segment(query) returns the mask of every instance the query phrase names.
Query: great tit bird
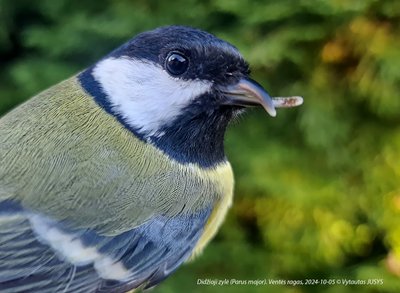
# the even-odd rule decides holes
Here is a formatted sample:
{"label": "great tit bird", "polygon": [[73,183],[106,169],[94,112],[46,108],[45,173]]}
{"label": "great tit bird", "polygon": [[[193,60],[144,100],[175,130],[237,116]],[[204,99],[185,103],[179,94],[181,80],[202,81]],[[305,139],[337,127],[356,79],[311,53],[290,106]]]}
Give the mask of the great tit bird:
{"label": "great tit bird", "polygon": [[249,66],[235,47],[201,30],[179,26],[168,26],[140,34],[112,52],[87,69],[39,94],[2,117],[0,121],[0,292],[83,292],[125,292],[132,289],[153,287],[171,274],[185,261],[200,253],[219,228],[232,201],[234,180],[231,167],[224,153],[224,133],[230,121],[248,106],[261,105],[273,117],[276,113],[275,108],[295,106],[301,103],[301,97],[281,98],[272,99],[261,86],[249,77]]}

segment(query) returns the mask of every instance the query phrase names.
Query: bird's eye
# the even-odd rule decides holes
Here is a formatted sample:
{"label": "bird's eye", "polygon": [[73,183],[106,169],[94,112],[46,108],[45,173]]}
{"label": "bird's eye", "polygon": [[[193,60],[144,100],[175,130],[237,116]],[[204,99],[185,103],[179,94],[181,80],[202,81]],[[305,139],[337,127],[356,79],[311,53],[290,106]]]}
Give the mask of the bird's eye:
{"label": "bird's eye", "polygon": [[189,65],[189,61],[188,58],[181,53],[175,52],[170,52],[166,60],[166,68],[169,73],[173,76],[177,76],[181,75],[187,71]]}

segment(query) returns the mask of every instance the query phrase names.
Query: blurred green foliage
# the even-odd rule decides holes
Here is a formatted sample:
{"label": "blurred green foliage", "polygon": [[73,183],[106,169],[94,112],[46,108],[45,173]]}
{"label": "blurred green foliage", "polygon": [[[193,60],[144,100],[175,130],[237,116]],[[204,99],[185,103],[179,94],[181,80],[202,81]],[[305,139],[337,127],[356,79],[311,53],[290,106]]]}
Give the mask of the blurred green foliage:
{"label": "blurred green foliage", "polygon": [[[298,109],[279,111],[277,119],[270,119],[263,111],[254,110],[234,124],[227,136],[226,148],[236,174],[235,202],[221,231],[199,259],[181,269],[153,292],[322,292],[400,292],[400,21],[400,0],[302,0],[298,1],[180,0],[171,1],[153,0],[80,1],[76,0],[0,0],[0,114],[5,112],[34,94],[84,68],[137,33],[163,25],[180,24],[198,27],[213,33],[237,46],[251,65],[253,74],[273,95],[301,95],[305,97],[305,104]],[[197,279],[218,279],[352,279],[383,279],[384,285],[354,286],[197,286]]]}

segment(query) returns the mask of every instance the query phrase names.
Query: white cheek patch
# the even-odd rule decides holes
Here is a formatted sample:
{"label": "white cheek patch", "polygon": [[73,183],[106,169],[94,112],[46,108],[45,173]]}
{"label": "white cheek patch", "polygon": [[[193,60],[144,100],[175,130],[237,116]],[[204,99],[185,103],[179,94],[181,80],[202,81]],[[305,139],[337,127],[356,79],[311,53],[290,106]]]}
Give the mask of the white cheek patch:
{"label": "white cheek patch", "polygon": [[126,57],[119,58],[109,58],[102,61],[97,64],[92,73],[95,79],[99,82],[108,98],[114,111],[122,116],[129,125],[137,129],[147,137],[152,136],[161,136],[160,128],[170,122],[181,113],[183,108],[190,104],[195,98],[211,90],[212,82],[200,80],[182,80],[171,76],[160,66],[149,61],[146,62]]}

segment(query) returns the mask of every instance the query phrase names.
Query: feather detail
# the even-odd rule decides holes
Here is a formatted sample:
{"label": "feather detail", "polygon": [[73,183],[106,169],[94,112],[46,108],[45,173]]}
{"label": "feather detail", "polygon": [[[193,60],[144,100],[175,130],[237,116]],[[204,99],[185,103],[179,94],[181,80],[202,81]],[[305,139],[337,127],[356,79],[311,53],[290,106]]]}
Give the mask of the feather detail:
{"label": "feather detail", "polygon": [[[112,236],[125,232],[157,215],[176,216],[180,214],[187,215],[201,211],[217,202],[232,190],[233,176],[227,179],[219,175],[232,167],[226,161],[210,168],[202,168],[194,164],[180,164],[152,145],[142,141],[96,104],[82,89],[74,77],[40,94],[0,119],[0,196],[5,189],[9,197],[21,202],[24,207],[44,214],[59,221],[68,220],[77,228],[94,228],[105,235]],[[66,96],[60,96],[60,93],[70,93]]]}

